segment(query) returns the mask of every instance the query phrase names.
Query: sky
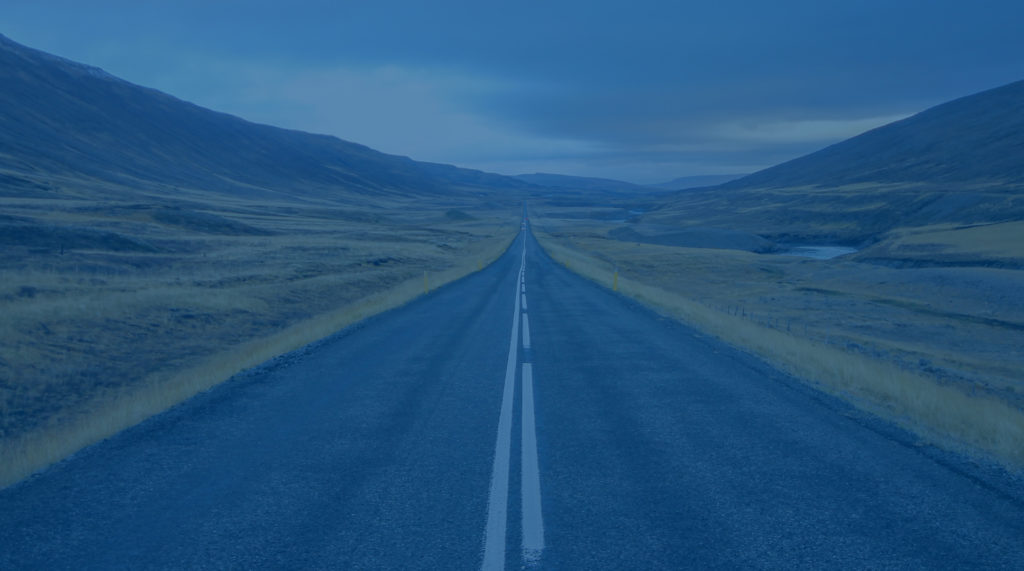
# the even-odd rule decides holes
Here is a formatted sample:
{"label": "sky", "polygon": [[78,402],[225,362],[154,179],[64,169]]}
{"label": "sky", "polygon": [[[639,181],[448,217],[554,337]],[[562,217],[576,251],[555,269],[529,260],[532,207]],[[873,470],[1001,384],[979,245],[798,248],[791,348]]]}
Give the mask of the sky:
{"label": "sky", "polygon": [[507,174],[546,172],[654,183],[685,176],[748,173],[777,164],[949,100],[1024,79],[1024,3],[1019,0],[856,0],[689,1],[519,0],[296,0],[271,2],[258,0],[92,1],[4,0],[0,32],[17,42],[106,70],[117,77],[256,122],[335,136],[393,154]]}

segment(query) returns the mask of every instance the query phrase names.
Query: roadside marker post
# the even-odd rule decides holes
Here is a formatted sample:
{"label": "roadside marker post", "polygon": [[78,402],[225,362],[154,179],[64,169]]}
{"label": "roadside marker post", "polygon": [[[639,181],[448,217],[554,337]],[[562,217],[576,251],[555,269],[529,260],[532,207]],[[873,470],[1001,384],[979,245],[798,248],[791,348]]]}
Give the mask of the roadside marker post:
{"label": "roadside marker post", "polygon": [[618,272],[617,267],[614,272],[613,281],[613,291],[618,291]]}

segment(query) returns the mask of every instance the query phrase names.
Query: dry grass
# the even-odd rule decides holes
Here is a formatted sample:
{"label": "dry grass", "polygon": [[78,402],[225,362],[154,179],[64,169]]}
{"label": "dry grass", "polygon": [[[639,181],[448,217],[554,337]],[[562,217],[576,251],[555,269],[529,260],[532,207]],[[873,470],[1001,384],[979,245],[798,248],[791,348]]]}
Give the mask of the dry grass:
{"label": "dry grass", "polygon": [[[964,320],[973,315],[944,312],[927,303],[930,313],[877,302],[879,298],[898,301],[897,293],[909,298],[926,283],[909,289],[906,279],[887,290],[858,266],[860,286],[842,262],[829,263],[724,250],[695,250],[619,242],[603,238],[607,225],[573,222],[565,224],[549,211],[549,218],[534,213],[534,234],[553,258],[578,273],[610,288],[617,268],[619,291],[737,346],[745,348],[788,371],[873,412],[897,420],[931,440],[944,445],[985,452],[1016,468],[1024,467],[1024,416],[1021,409],[1021,333],[981,320]],[[968,346],[949,355],[947,348],[964,339],[964,332],[949,331],[951,322],[997,344],[997,349],[1015,349],[989,359],[970,359]],[[1020,318],[1020,309],[1006,303],[1012,317]],[[934,338],[931,333],[940,329],[948,330]],[[971,348],[980,340],[971,337]],[[1012,275],[1013,285],[1022,277]]]}
{"label": "dry grass", "polygon": [[[347,325],[423,294],[425,271],[432,289],[476,270],[501,255],[518,230],[518,208],[495,205],[484,211],[469,203],[440,205],[390,203],[387,209],[218,202],[201,209],[158,211],[134,204],[4,199],[0,215],[18,223],[16,241],[57,227],[62,244],[43,241],[5,246],[0,255],[0,460],[0,486],[6,485],[88,444],[104,438],[260,362],[326,336]],[[115,249],[124,239],[147,247],[128,251]]]}
{"label": "dry grass", "polygon": [[967,225],[944,224],[894,230],[888,234],[884,240],[861,254],[863,258],[881,258],[911,262],[927,262],[938,257],[947,261],[968,262],[1019,267],[1024,259],[1024,222],[1015,221],[989,224]]}

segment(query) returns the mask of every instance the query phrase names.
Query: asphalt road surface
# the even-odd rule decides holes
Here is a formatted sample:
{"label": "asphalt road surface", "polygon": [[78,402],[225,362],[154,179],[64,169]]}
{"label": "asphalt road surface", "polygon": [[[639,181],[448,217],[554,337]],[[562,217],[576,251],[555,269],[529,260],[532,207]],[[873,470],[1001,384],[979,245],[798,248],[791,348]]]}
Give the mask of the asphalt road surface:
{"label": "asphalt road surface", "polygon": [[921,444],[911,435],[815,391],[744,354],[568,272],[554,264],[525,232],[504,257],[481,272],[244,374],[0,493],[0,569],[192,568],[473,569],[836,568],[1024,568],[1024,486],[1019,479],[988,465]]}

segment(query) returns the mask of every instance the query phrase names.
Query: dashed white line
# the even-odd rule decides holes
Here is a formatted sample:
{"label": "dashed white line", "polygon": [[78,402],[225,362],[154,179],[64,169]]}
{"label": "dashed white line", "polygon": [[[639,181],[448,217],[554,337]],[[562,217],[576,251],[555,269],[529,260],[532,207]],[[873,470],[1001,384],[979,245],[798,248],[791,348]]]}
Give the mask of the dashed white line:
{"label": "dashed white line", "polygon": [[[511,444],[512,413],[518,354],[520,315],[520,298],[518,294],[522,277],[522,266],[516,286],[515,304],[512,328],[497,435],[489,496],[487,521],[485,531],[484,555],[482,569],[487,570],[504,570],[507,517],[507,510]],[[525,253],[523,263],[525,266]]]}
{"label": "dashed white line", "polygon": [[[522,315],[522,343],[524,349],[531,349],[531,344],[529,327],[528,314],[524,312]],[[524,362],[524,368],[526,365]]]}
{"label": "dashed white line", "polygon": [[544,545],[543,523],[541,506],[540,483],[534,409],[532,364],[523,362],[522,369],[522,424],[521,447],[521,484],[522,542],[523,558],[527,565],[539,561]]}
{"label": "dashed white line", "polygon": [[[525,280],[525,241],[516,288],[514,315],[500,412],[489,496],[482,570],[503,570],[505,566],[512,424],[520,329],[522,329],[522,346],[525,351],[531,348],[529,321],[526,311]],[[521,488],[520,492],[522,527],[522,557],[524,565],[533,566],[539,562],[544,548],[544,540],[534,402],[532,364],[524,362],[522,366],[521,443]]]}

